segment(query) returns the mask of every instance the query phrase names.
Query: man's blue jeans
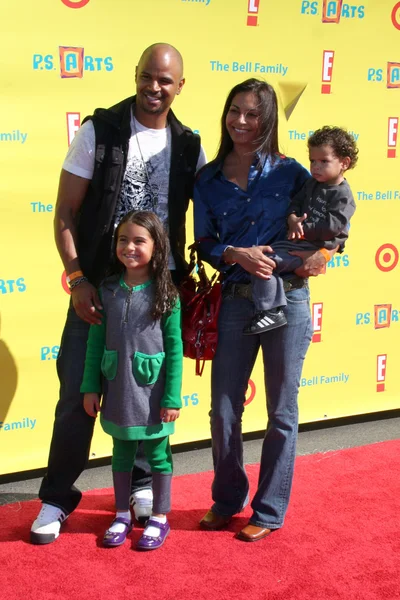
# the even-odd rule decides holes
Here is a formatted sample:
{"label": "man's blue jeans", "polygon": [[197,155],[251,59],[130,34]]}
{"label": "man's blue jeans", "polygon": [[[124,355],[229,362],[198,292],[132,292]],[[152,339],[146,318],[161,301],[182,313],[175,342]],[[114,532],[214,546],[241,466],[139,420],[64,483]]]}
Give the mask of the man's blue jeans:
{"label": "man's blue jeans", "polygon": [[239,512],[247,501],[249,489],[248,479],[243,464],[242,423],[246,389],[260,346],[262,347],[267,398],[268,423],[262,449],[258,488],[251,504],[253,513],[250,519],[251,524],[275,530],[282,526],[289,501],[295,459],[298,423],[298,412],[297,397],[303,363],[312,335],[308,286],[287,292],[287,305],[285,309],[288,325],[260,335],[244,336],[242,330],[254,313],[254,304],[245,298],[224,296],[219,319],[219,334],[217,351],[212,366],[212,404],[210,412],[214,468],[215,474],[212,487],[213,511],[221,516],[231,516]]}
{"label": "man's blue jeans", "polygon": [[[83,407],[83,395],[79,392],[83,376],[89,325],[78,317],[71,304],[68,312],[57,361],[57,371],[60,382],[60,396],[56,407],[53,434],[50,448],[47,472],[42,482],[38,497],[44,502],[55,505],[70,513],[76,508],[83,494],[74,486],[75,482],[85,468],[87,463],[95,420],[86,413]],[[151,472],[140,443],[132,475],[132,484],[133,490],[151,487]]]}

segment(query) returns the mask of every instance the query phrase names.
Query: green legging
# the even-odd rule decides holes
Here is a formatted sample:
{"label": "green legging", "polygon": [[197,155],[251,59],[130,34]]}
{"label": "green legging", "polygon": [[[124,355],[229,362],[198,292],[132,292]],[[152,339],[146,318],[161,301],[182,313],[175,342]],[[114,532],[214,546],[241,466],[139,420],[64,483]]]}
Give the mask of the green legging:
{"label": "green legging", "polygon": [[[172,473],[172,455],[169,440],[169,436],[159,438],[143,440],[144,451],[153,473]],[[118,472],[131,472],[133,467],[138,445],[138,440],[124,440],[113,438],[112,470]]]}

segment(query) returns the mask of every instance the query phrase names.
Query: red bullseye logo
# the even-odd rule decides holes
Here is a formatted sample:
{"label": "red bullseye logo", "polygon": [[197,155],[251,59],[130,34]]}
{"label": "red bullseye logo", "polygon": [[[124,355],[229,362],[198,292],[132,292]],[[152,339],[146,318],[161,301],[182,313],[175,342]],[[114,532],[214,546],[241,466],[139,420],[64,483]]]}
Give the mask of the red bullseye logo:
{"label": "red bullseye logo", "polygon": [[391,15],[392,22],[394,27],[399,30],[400,30],[400,2],[397,2],[393,8]]}
{"label": "red bullseye logo", "polygon": [[248,387],[246,393],[246,399],[244,403],[244,407],[251,403],[255,396],[256,392],[256,387],[254,382],[250,379],[249,379],[248,383]]}
{"label": "red bullseye logo", "polygon": [[375,262],[378,269],[384,272],[388,272],[394,269],[397,265],[399,261],[399,252],[397,248],[392,244],[387,243],[379,247],[376,253],[375,258]]}
{"label": "red bullseye logo", "polygon": [[66,272],[64,271],[61,278],[61,283],[64,290],[68,295],[72,295],[71,294],[69,287],[67,283],[66,276]]}
{"label": "red bullseye logo", "polygon": [[70,8],[77,9],[81,8],[85,6],[89,3],[90,0],[61,0],[64,5]]}

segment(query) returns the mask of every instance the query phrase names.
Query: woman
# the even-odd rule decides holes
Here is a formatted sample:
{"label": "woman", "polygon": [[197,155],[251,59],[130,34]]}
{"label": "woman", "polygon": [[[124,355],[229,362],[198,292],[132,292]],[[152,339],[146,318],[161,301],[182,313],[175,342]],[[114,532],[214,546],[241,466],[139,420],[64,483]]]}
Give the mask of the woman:
{"label": "woman", "polygon": [[296,448],[298,421],[297,395],[303,362],[311,339],[312,331],[309,306],[308,276],[319,274],[327,261],[321,253],[299,252],[304,266],[285,280],[287,325],[261,335],[244,336],[243,329],[253,314],[250,280],[251,274],[268,280],[275,263],[265,254],[276,241],[286,239],[287,209],[291,198],[302,186],[310,175],[300,164],[279,154],[277,98],[273,88],[264,81],[250,79],[232,88],[223,110],[221,142],[216,158],[201,172],[195,187],[194,199],[195,215],[195,238],[200,242],[200,252],[205,260],[224,273],[223,301],[219,318],[219,334],[217,351],[212,366],[212,393],[211,426],[214,469],[215,473],[212,487],[213,505],[200,522],[202,528],[212,530],[222,529],[248,502],[249,483],[244,468],[241,423],[247,386],[260,346],[262,347],[267,398],[268,424],[262,450],[258,488],[251,504],[253,512],[248,525],[237,534],[238,539],[256,542],[282,526],[289,501]]}

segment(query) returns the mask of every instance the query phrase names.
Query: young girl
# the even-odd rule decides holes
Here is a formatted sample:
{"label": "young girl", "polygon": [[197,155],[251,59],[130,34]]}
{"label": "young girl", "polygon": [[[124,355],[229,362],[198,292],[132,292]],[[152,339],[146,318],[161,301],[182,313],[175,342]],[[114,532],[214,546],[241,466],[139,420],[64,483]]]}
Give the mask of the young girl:
{"label": "young girl", "polygon": [[112,269],[113,275],[107,278],[100,288],[104,316],[101,325],[92,325],[89,332],[84,374],[81,390],[84,394],[84,408],[89,415],[95,418],[100,410],[100,397],[102,393],[100,422],[104,430],[113,437],[113,450],[112,465],[116,507],[116,517],[104,536],[103,545],[109,547],[120,546],[133,527],[129,507],[131,473],[139,439],[144,441],[144,449],[152,471],[153,481],[153,512],[137,545],[138,549],[147,550],[157,549],[163,544],[170,530],[166,515],[170,510],[170,496],[172,472],[172,459],[169,441],[181,408],[182,352],[180,307],[178,293],[172,282],[168,266],[168,240],[160,220],[152,212],[132,211],[123,218],[116,230],[116,255]]}

